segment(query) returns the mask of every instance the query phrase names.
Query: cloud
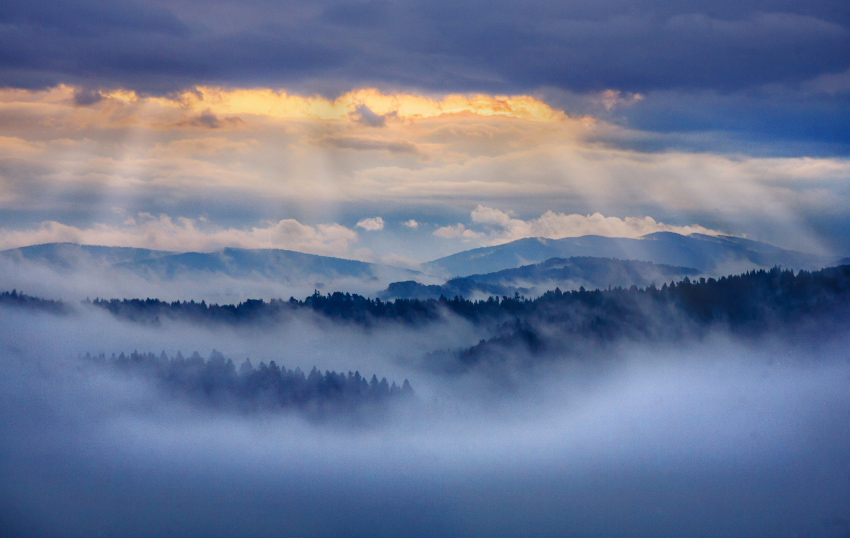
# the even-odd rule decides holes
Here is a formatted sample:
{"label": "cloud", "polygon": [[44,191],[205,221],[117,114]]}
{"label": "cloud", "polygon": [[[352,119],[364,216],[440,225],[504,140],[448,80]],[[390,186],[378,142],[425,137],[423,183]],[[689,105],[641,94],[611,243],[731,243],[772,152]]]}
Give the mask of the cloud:
{"label": "cloud", "polygon": [[95,104],[104,99],[100,92],[101,91],[91,89],[77,88],[74,93],[73,102],[79,106],[87,106]]}
{"label": "cloud", "polygon": [[[346,120],[373,126],[382,118],[393,117],[406,121],[435,118],[446,115],[472,114],[486,117],[501,116],[543,122],[559,120],[564,114],[552,108],[541,100],[529,95],[457,94],[449,93],[441,97],[412,93],[386,93],[374,88],[365,88],[344,92],[333,100],[320,96],[305,96],[267,88],[242,88],[230,89],[206,86],[197,86],[174,97],[170,102],[192,110],[201,111],[205,110],[220,114],[255,115],[278,119],[301,119]],[[135,99],[145,99],[135,94]]]}
{"label": "cloud", "polygon": [[[422,269],[421,264],[412,258],[400,254],[396,254],[389,254],[380,258],[380,263],[391,266],[396,267],[417,270],[417,271]],[[428,278],[425,276],[417,276],[417,278]],[[441,284],[443,280],[435,279],[436,280]]]}
{"label": "cloud", "polygon": [[[0,309],[0,345],[4,350],[0,436],[0,506],[5,536],[194,536],[345,535],[392,536],[654,536],[661,535],[846,536],[848,417],[849,412],[847,339],[765,338],[750,344],[713,334],[689,344],[642,346],[631,341],[597,350],[576,343],[576,357],[539,361],[520,350],[504,350],[519,366],[461,376],[437,375],[423,368],[422,357],[434,351],[471,346],[487,334],[453,316],[428,324],[377,325],[361,331],[351,324],[313,323],[306,315],[259,327],[172,323],[166,317],[157,326],[119,321],[103,311],[82,310],[78,316],[58,316]],[[306,421],[284,414],[233,413],[196,407],[196,401],[170,398],[143,376],[102,369],[78,358],[79,354],[141,351],[208,355],[215,348],[238,364],[249,356],[255,365],[272,360],[288,368],[352,371],[411,381],[419,398],[410,408],[324,421]]]}
{"label": "cloud", "polygon": [[370,127],[384,127],[386,124],[387,117],[396,115],[396,113],[392,112],[385,114],[376,114],[366,105],[360,105],[355,108],[355,112],[351,114],[352,119],[357,122]]}
{"label": "cloud", "polygon": [[615,90],[608,89],[604,91],[599,95],[598,99],[608,111],[617,107],[630,106],[642,100],[645,97],[639,93],[625,93]]}
{"label": "cloud", "polygon": [[14,1],[4,10],[0,57],[0,86],[37,87],[83,82],[104,88],[125,87],[162,95],[196,85],[233,86],[249,81],[258,86],[299,86],[305,93],[338,94],[340,88],[368,85],[417,88],[440,92],[530,92],[546,86],[575,91],[645,91],[688,87],[713,90],[752,88],[771,83],[790,83],[847,69],[848,14],[835,0],[815,0],[804,3],[723,2],[707,6],[698,2],[657,2],[618,0],[564,4],[545,0],[526,3],[518,10],[504,0],[497,0],[486,13],[471,0],[441,0],[402,7],[382,2],[338,3],[320,0],[307,9],[292,0],[273,5],[261,0],[247,0],[237,16],[226,3],[188,1],[166,6],[142,0],[128,0],[120,10],[95,0],[41,3]]}
{"label": "cloud", "polygon": [[188,127],[212,129],[229,128],[239,128],[245,126],[245,121],[236,116],[220,118],[208,110],[197,115],[177,121],[173,125],[176,127]]}
{"label": "cloud", "polygon": [[180,217],[175,219],[165,215],[155,216],[148,213],[141,213],[119,225],[97,224],[86,227],[73,226],[54,221],[45,221],[35,228],[19,230],[0,229],[0,248],[12,248],[36,244],[63,242],[110,246],[125,246],[173,251],[212,251],[226,247],[287,249],[316,254],[343,256],[349,253],[350,245],[359,241],[356,231],[335,223],[321,224],[313,226],[304,224],[294,219],[285,219],[247,228],[226,228],[215,226],[204,220]]}
{"label": "cloud", "polygon": [[[681,132],[671,138],[695,140],[691,149],[667,148],[671,135],[619,127],[600,119],[570,115],[533,97],[425,95],[358,89],[331,98],[256,88],[202,89],[160,97],[119,89],[99,90],[102,100],[85,107],[74,105],[75,87],[63,86],[40,91],[0,89],[0,207],[11,211],[3,225],[11,229],[30,228],[49,219],[86,228],[103,221],[110,207],[198,219],[202,214],[244,229],[266,219],[276,222],[284,216],[309,214],[317,204],[330,209],[323,222],[387,213],[444,226],[462,222],[473,233],[491,233],[485,224],[463,220],[477,205],[514,210],[526,220],[548,209],[567,215],[650,216],[667,225],[686,226],[692,223],[800,250],[822,235],[829,246],[846,253],[849,162],[845,157],[750,156],[727,139],[730,154],[699,150],[703,132]],[[350,113],[365,103],[374,114],[398,114],[378,130],[353,120]],[[417,245],[369,244],[379,258],[383,249],[410,248],[410,257],[428,240],[447,249],[446,242],[436,241],[430,233],[408,237]],[[615,110],[613,115],[668,103],[681,109],[687,103],[650,94],[636,106]],[[515,222],[497,229],[515,236],[522,227]],[[240,129],[225,128],[228,117],[241,119]],[[604,107],[597,102],[592,109],[604,114]]]}
{"label": "cloud", "polygon": [[377,217],[365,218],[357,222],[356,226],[368,231],[378,231],[383,230],[385,224],[383,218],[379,216]]}
{"label": "cloud", "polygon": [[698,225],[678,226],[659,222],[649,216],[643,217],[607,217],[598,212],[587,215],[558,213],[550,210],[535,219],[525,220],[518,218],[512,212],[479,205],[469,214],[473,224],[483,227],[486,231],[482,232],[469,229],[462,223],[439,228],[433,235],[446,239],[456,239],[479,240],[482,244],[493,245],[530,237],[539,237],[555,239],[588,235],[598,235],[612,237],[637,238],[647,234],[664,231],[673,232],[685,235],[695,233],[710,235],[722,235],[722,232]]}
{"label": "cloud", "polygon": [[340,149],[348,149],[362,151],[385,151],[395,154],[418,154],[419,150],[415,144],[402,140],[386,140],[374,138],[346,136],[327,136],[322,138],[317,142],[321,145],[328,146]]}
{"label": "cloud", "polygon": [[195,86],[162,96],[144,94],[127,87],[120,87],[107,90],[91,90],[78,86],[60,84],[54,87],[38,90],[0,88],[0,107],[17,109],[29,105],[23,112],[31,114],[50,112],[58,115],[78,128],[90,125],[101,126],[145,126],[166,129],[177,127],[190,127],[216,129],[245,127],[248,122],[289,122],[295,120],[329,121],[363,127],[387,127],[387,117],[409,122],[456,116],[504,117],[536,122],[554,122],[564,119],[563,112],[530,95],[466,94],[447,93],[439,95],[407,92],[383,92],[375,88],[359,88],[342,92],[334,98],[260,87],[230,87]]}
{"label": "cloud", "polygon": [[193,156],[206,158],[236,153],[242,153],[248,151],[257,144],[257,140],[234,140],[220,136],[213,137],[183,138],[172,141],[166,144],[159,144],[150,150],[152,154],[161,159],[176,158],[187,156]]}
{"label": "cloud", "polygon": [[4,154],[8,156],[16,156],[20,157],[26,155],[40,154],[44,149],[43,145],[37,142],[31,142],[16,136],[4,136],[0,135],[0,155]]}
{"label": "cloud", "polygon": [[802,84],[803,88],[812,92],[821,93],[832,95],[841,94],[847,94],[850,90],[850,69],[842,72],[821,74],[811,80],[807,81]]}
{"label": "cloud", "polygon": [[478,232],[466,228],[461,222],[452,226],[445,226],[437,228],[432,234],[436,236],[445,239],[454,239],[473,240],[482,239],[486,236],[482,233]]}
{"label": "cloud", "polygon": [[408,228],[415,229],[419,227],[419,222],[413,219],[410,219],[410,220],[403,222],[403,225]]}

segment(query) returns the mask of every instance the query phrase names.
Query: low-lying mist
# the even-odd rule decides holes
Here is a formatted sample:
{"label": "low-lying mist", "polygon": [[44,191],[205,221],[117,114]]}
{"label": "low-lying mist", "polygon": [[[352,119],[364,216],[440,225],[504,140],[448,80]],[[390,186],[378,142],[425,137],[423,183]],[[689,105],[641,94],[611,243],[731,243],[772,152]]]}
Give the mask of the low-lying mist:
{"label": "low-lying mist", "polygon": [[[604,353],[540,362],[532,367],[447,375],[423,366],[421,357],[440,349],[469,347],[483,337],[479,328],[452,316],[425,326],[386,325],[370,329],[300,315],[272,327],[207,326],[171,321],[156,327],[119,321],[100,309],[80,307],[75,314],[64,316],[0,307],[0,535],[5,536],[516,536],[847,536],[850,532],[850,340],[846,335],[795,343],[769,334],[754,342],[716,332],[688,343],[611,345]],[[154,380],[87,364],[80,354],[143,351],[208,355],[213,348],[235,361],[274,361],[289,368],[353,371],[401,380],[408,377],[416,393],[411,400],[392,404],[378,421],[313,421],[297,412],[228,413],[167,395]],[[508,364],[530,364],[521,358]]]}
{"label": "low-lying mist", "polygon": [[[202,300],[219,303],[237,303],[247,299],[264,298],[302,298],[318,290],[322,292],[342,290],[374,297],[392,282],[404,276],[403,270],[375,265],[372,275],[364,276],[318,274],[312,275],[300,273],[290,279],[274,278],[258,273],[236,275],[204,270],[182,272],[166,277],[107,265],[84,257],[75,259],[67,266],[4,258],[0,255],[0,290],[21,290],[32,295],[69,301],[77,301],[98,297],[155,297],[166,301]],[[437,281],[423,274],[417,277],[429,283]]]}

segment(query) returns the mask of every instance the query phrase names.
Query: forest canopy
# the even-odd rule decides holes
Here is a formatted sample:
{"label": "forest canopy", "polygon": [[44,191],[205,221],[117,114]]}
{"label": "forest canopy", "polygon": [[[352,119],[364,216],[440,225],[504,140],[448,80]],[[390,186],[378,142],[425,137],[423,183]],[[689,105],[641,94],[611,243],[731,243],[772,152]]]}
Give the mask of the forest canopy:
{"label": "forest canopy", "polygon": [[373,374],[369,380],[357,372],[319,371],[315,366],[306,375],[300,368],[290,369],[277,365],[275,361],[261,362],[255,367],[248,357],[237,367],[233,361],[214,349],[206,360],[197,351],[188,357],[179,352],[174,355],[133,352],[129,354],[96,355],[86,354],[85,359],[89,362],[133,375],[146,376],[159,382],[160,386],[174,394],[217,408],[231,408],[246,412],[293,409],[309,413],[314,416],[355,410],[366,405],[377,406],[390,400],[414,394],[410,383],[405,379],[401,386]]}
{"label": "forest canopy", "polygon": [[[96,299],[85,303],[90,307],[101,309],[122,320],[155,326],[173,320],[210,325],[258,326],[286,323],[294,316],[307,313],[325,321],[367,327],[396,323],[413,327],[436,323],[449,317],[462,318],[486,335],[476,344],[463,349],[448,349],[428,354],[422,360],[426,369],[464,371],[477,364],[503,362],[515,349],[521,349],[526,360],[542,356],[577,357],[611,343],[624,341],[675,342],[688,338],[699,338],[713,331],[726,331],[743,336],[800,331],[830,332],[830,328],[850,321],[850,265],[811,271],[795,271],[776,268],[717,278],[684,279],[656,286],[564,291],[556,288],[535,298],[496,296],[483,300],[471,300],[458,296],[452,298],[380,300],[340,291],[322,295],[318,291],[302,300],[256,299],[225,305],[191,301],[168,302],[157,299]],[[16,305],[68,314],[72,306],[60,302],[38,299],[15,291],[0,294],[0,304]],[[342,395],[360,394],[360,380],[352,381],[350,376],[328,372],[310,382],[317,386],[339,387]],[[278,374],[266,372],[272,365],[261,365],[262,373],[246,377],[237,393],[259,397],[258,379],[270,375],[277,387]],[[212,359],[203,369],[195,359],[196,369],[216,370],[203,379],[220,379],[229,369]],[[184,359],[155,359],[141,362],[168,364],[170,369],[185,370]],[[291,381],[301,387],[300,374],[282,369],[279,375],[283,386]],[[301,388],[280,398],[287,405],[303,401]]]}

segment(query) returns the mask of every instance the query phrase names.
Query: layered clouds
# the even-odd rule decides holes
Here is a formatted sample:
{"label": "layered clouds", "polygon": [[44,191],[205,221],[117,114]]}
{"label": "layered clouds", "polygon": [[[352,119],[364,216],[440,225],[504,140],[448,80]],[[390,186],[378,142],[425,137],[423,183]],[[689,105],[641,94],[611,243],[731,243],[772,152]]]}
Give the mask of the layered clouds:
{"label": "layered clouds", "polygon": [[11,248],[44,243],[65,242],[94,245],[123,246],[173,251],[210,251],[228,247],[254,249],[273,248],[293,250],[315,254],[338,255],[350,254],[349,247],[358,240],[357,232],[335,223],[321,224],[313,226],[303,224],[294,219],[285,219],[275,222],[265,222],[258,226],[247,228],[225,228],[208,224],[205,219],[193,219],[182,217],[173,219],[166,215],[155,216],[148,213],[142,213],[128,218],[118,225],[98,223],[85,227],[67,225],[54,221],[46,221],[36,228],[19,231],[4,230],[0,248]]}
{"label": "layered clouds", "polygon": [[[166,247],[169,233],[146,233],[147,213],[167,224],[204,233],[190,240],[184,231],[174,232],[195,249],[213,248],[227,239],[235,245],[269,245],[342,255],[424,261],[466,247],[526,236],[589,233],[633,235],[655,230],[743,235],[792,248],[848,254],[850,190],[850,129],[844,119],[850,111],[850,14],[844,1],[674,2],[627,1],[494,3],[393,1],[246,3],[136,0],[117,6],[97,0],[52,0],[35,4],[13,0],[0,7],[0,220],[8,245],[32,236],[47,241],[76,236]],[[481,205],[509,216],[504,222],[477,221],[469,215]],[[282,223],[297,232],[270,230]]]}
{"label": "layered clouds", "polygon": [[788,247],[847,252],[850,161],[841,156],[766,156],[674,149],[659,151],[640,147],[659,136],[619,125],[603,111],[640,108],[646,102],[634,94],[597,93],[599,115],[583,115],[556,107],[533,95],[391,93],[375,89],[353,90],[333,98],[262,88],[197,87],[165,96],[147,96],[129,89],[97,90],[61,85],[42,90],[0,89],[0,205],[3,209],[3,246],[18,246],[26,242],[81,241],[172,249],[208,250],[228,246],[286,248],[324,254],[424,261],[461,248],[531,236],[561,237],[588,233],[633,237],[659,230],[744,235]]}
{"label": "layered clouds", "polygon": [[[466,1],[377,0],[321,2],[247,0],[236,7],[229,0],[165,2],[161,0],[131,0],[117,5],[99,0],[50,0],[37,3],[9,0],[0,9],[0,87],[46,88],[64,83],[82,87],[77,98],[81,105],[97,99],[98,90],[120,88],[156,95],[179,93],[196,86],[283,88],[300,95],[336,96],[364,86],[429,93],[544,94],[564,107],[608,115],[619,123],[661,134],[676,133],[684,137],[652,143],[666,148],[681,145],[788,154],[820,153],[847,154],[849,91],[850,14],[844,0],[815,0],[803,3],[784,0],[713,1],[681,0],[667,2],[620,0],[564,2],[544,0],[481,3]],[[383,113],[370,109],[355,113],[364,125],[381,125]],[[639,106],[624,111],[622,104],[633,104],[640,95]]]}

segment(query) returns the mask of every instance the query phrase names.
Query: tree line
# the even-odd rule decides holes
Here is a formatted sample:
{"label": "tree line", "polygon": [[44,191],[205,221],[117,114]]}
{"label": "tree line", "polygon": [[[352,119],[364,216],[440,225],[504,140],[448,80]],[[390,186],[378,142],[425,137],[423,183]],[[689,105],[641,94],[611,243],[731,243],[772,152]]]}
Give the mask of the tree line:
{"label": "tree line", "polygon": [[850,265],[813,271],[794,271],[777,268],[754,270],[742,274],[715,278],[684,279],[656,286],[587,290],[583,289],[564,292],[557,288],[536,298],[528,298],[518,294],[473,301],[462,297],[430,299],[400,299],[384,301],[344,292],[321,294],[317,292],[303,300],[252,299],[236,304],[219,305],[202,301],[162,301],[158,299],[96,299],[88,303],[121,318],[146,323],[158,323],[165,319],[186,319],[206,322],[249,323],[279,320],[292,313],[308,311],[330,319],[367,325],[385,321],[408,323],[432,322],[449,313],[474,322],[569,318],[597,332],[642,331],[646,321],[640,312],[648,307],[654,320],[668,311],[699,324],[724,323],[733,327],[756,326],[760,323],[789,320],[805,315],[817,315],[845,307],[850,296]]}
{"label": "tree line", "polygon": [[518,358],[533,358],[541,355],[583,357],[612,343],[627,341],[661,343],[697,339],[717,330],[749,338],[767,334],[789,337],[817,338],[840,334],[850,327],[850,265],[810,272],[779,269],[755,270],[729,277],[689,279],[640,289],[636,287],[589,291],[581,289],[573,292],[550,291],[535,300],[507,303],[515,315],[500,320],[493,331],[493,335],[466,349],[441,351],[431,354],[426,361],[440,369],[463,370],[481,363],[492,364]]}
{"label": "tree line", "polygon": [[68,306],[60,301],[44,299],[28,295],[18,291],[16,288],[11,291],[0,292],[0,305],[20,307],[26,307],[31,309],[63,314],[72,311]]}
{"label": "tree line", "polygon": [[104,354],[83,356],[87,361],[130,374],[145,376],[155,380],[167,390],[179,395],[189,397],[215,407],[232,407],[245,411],[296,409],[316,414],[332,413],[355,410],[365,405],[374,406],[414,394],[407,378],[399,385],[373,374],[369,380],[357,371],[345,373],[332,371],[321,372],[315,366],[306,375],[300,368],[288,369],[271,360],[268,364],[262,361],[255,367],[248,357],[237,367],[233,361],[214,349],[207,359],[196,352],[186,358],[179,351],[172,357],[163,352],[159,354],[138,352],[114,354],[108,357]]}
{"label": "tree line", "polygon": [[[439,368],[463,368],[485,361],[497,360],[509,350],[521,348],[531,357],[547,353],[576,354],[589,347],[625,340],[662,342],[698,337],[714,330],[727,330],[739,335],[782,334],[805,329],[826,334],[833,328],[845,329],[850,322],[850,265],[811,271],[793,271],[776,267],[716,278],[686,278],[657,286],[564,291],[556,288],[536,298],[502,296],[473,301],[462,297],[431,299],[400,299],[385,301],[342,292],[323,294],[316,292],[303,300],[248,300],[238,304],[222,305],[191,301],[168,302],[155,299],[96,299],[88,305],[106,310],[116,317],[140,323],[158,324],[170,318],[204,323],[242,324],[285,323],[288,316],[308,312],[322,319],[367,326],[385,323],[426,324],[455,315],[483,328],[488,337],[467,349],[442,352],[427,358]],[[0,302],[56,309],[66,308],[62,303],[34,299],[15,292],[0,295]]]}

